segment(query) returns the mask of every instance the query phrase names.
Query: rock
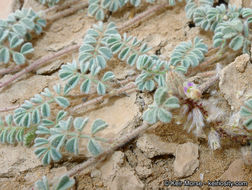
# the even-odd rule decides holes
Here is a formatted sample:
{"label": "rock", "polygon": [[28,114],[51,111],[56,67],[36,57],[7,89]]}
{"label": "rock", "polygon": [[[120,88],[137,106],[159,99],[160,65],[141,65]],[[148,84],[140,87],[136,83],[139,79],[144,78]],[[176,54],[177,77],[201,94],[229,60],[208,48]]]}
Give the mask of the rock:
{"label": "rock", "polygon": [[252,8],[252,1],[250,0],[243,0],[243,7],[248,8]]}
{"label": "rock", "polygon": [[244,175],[245,173],[243,167],[244,169],[244,161],[241,159],[237,159],[231,163],[229,167],[222,175],[219,179],[219,180],[223,180],[238,181],[244,179]]}
{"label": "rock", "polygon": [[175,155],[177,144],[175,143],[170,143],[164,142],[157,136],[153,134],[144,134],[144,135],[140,137],[137,141],[137,147],[149,158],[153,158],[154,156],[171,154],[174,155]]}
{"label": "rock", "polygon": [[17,8],[19,8],[15,6],[20,4],[18,0],[1,0],[0,3],[0,19],[7,19],[8,15],[11,13]]}
{"label": "rock", "polygon": [[[242,159],[237,159],[231,163],[229,167],[222,175],[218,180],[223,181],[228,181],[226,180],[233,181],[244,181],[244,179],[246,179],[244,167],[244,163]],[[232,187],[232,190],[242,190],[245,188],[241,186],[236,186],[238,187]],[[214,190],[219,188],[215,188],[210,188]]]}
{"label": "rock", "polygon": [[[55,77],[53,76],[42,76],[34,75],[34,76],[18,81],[14,83],[7,88],[1,89],[0,92],[0,107],[2,108],[9,107],[13,107],[14,105],[21,104],[26,100],[30,99],[31,98],[36,94],[40,93],[43,89],[49,85],[50,81],[56,81]],[[12,75],[5,75],[0,81],[0,83],[5,81],[12,77]],[[7,114],[5,113],[0,113],[0,116]]]}
{"label": "rock", "polygon": [[57,60],[43,67],[38,69],[36,72],[36,73],[40,75],[45,74],[50,74],[59,69],[64,62],[61,61],[61,60]]}
{"label": "rock", "polygon": [[[87,107],[80,109],[81,112],[78,112],[89,118],[89,121],[87,125],[83,130],[84,134],[90,135],[91,126],[94,121],[99,118],[103,120],[108,124],[107,128],[103,130],[98,132],[97,135],[102,138],[109,139],[120,138],[121,135],[125,135],[125,133],[131,132],[136,124],[139,117],[138,108],[136,104],[135,105],[136,92],[131,92],[133,93],[129,93],[128,92],[129,96],[125,96],[118,98],[117,97],[108,99],[103,102],[99,107],[96,105],[91,105]],[[80,144],[80,151],[88,157],[92,156],[87,150],[86,145],[86,141],[82,141]],[[105,150],[107,148],[111,145],[107,143],[103,143],[102,145]]]}
{"label": "rock", "polygon": [[225,95],[224,96],[224,97],[228,102],[231,107],[233,111],[238,112],[240,108],[243,104],[244,102],[251,93],[250,89],[252,88],[252,65],[248,64],[250,57],[246,54],[236,57],[235,61],[230,64],[223,69],[220,74],[220,80],[219,84],[220,92]]}
{"label": "rock", "polygon": [[47,7],[42,5],[39,1],[35,0],[25,0],[23,6],[23,8],[27,8],[26,9],[31,7],[34,11],[38,12],[42,10],[47,8]]}
{"label": "rock", "polygon": [[178,146],[176,150],[175,160],[173,165],[174,169],[174,172],[177,177],[184,177],[192,175],[196,168],[198,168],[199,164],[198,156],[199,158],[198,151],[198,145],[189,142]]}
{"label": "rock", "polygon": [[237,7],[238,8],[242,7],[243,3],[243,0],[229,0],[229,4],[230,4]]}
{"label": "rock", "polygon": [[8,177],[15,176],[19,173],[36,167],[41,165],[41,162],[35,155],[32,148],[28,148],[20,145],[21,146],[12,147],[14,146],[1,145],[0,148],[0,169],[1,167],[0,173],[0,177]]}
{"label": "rock", "polygon": [[112,181],[113,178],[116,173],[120,168],[123,165],[124,161],[124,157],[125,157],[124,153],[120,151],[116,151],[110,158],[105,161],[106,162],[101,163],[100,168],[99,165],[97,169],[101,171],[102,177],[105,181]]}
{"label": "rock", "polygon": [[126,167],[125,167],[121,169],[120,170],[115,177],[109,187],[110,190],[142,190],[144,189],[144,185],[134,173],[134,171]]}
{"label": "rock", "polygon": [[101,163],[97,166],[97,169],[101,171],[101,177],[105,185],[111,190],[136,190],[142,190],[144,187],[144,185],[135,174],[134,170],[128,165],[125,165],[124,161],[124,157],[125,157],[124,153],[120,151],[116,151],[110,158]]}
{"label": "rock", "polygon": [[152,173],[152,169],[147,167],[141,166],[137,166],[135,169],[137,173],[140,178],[145,178],[149,177]]}

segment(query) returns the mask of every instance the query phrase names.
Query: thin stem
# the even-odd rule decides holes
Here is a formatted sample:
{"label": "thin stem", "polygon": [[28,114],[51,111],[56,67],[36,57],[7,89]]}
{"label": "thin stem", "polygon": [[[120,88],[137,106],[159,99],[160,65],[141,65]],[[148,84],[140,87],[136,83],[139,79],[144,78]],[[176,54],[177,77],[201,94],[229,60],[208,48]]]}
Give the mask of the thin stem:
{"label": "thin stem", "polygon": [[15,65],[14,67],[10,67],[5,69],[1,69],[0,72],[0,76],[3,75],[11,73],[18,71],[22,68],[20,65]]}
{"label": "thin stem", "polygon": [[2,88],[8,85],[12,82],[20,77],[25,74],[39,67],[40,67],[50,61],[51,61],[56,58],[70,52],[79,48],[81,46],[77,45],[73,45],[59,51],[55,53],[52,53],[41,58],[33,62],[32,64],[25,68],[21,71],[17,73],[12,77],[6,81],[0,84],[0,88]]}
{"label": "thin stem", "polygon": [[216,75],[216,71],[214,70],[212,71],[208,71],[200,73],[199,73],[196,75],[189,78],[188,77],[188,81],[193,81],[198,78],[206,78],[210,77],[214,75]]}
{"label": "thin stem", "polygon": [[112,91],[109,93],[102,96],[100,96],[91,100],[88,101],[82,104],[80,104],[76,106],[70,110],[70,113],[76,112],[78,109],[94,104],[99,103],[105,99],[109,97],[115,96],[127,91],[128,90],[135,88],[137,86],[133,83],[129,83],[129,84],[117,90]]}
{"label": "thin stem", "polygon": [[[150,125],[144,122],[143,124],[131,132],[125,135],[121,138],[117,140],[113,141],[116,142],[108,149],[96,156],[91,158],[88,160],[76,166],[66,173],[69,177],[71,177],[77,174],[88,167],[96,163],[97,163],[105,158],[121,147],[128,143],[137,137],[142,133],[146,131],[150,126]],[[151,127],[156,127],[159,123],[156,124]]]}
{"label": "thin stem", "polygon": [[46,19],[49,23],[54,21],[60,18],[62,18],[74,13],[81,9],[87,8],[88,6],[88,2],[83,2],[79,4],[66,10],[60,12],[55,14],[52,16],[46,18]]}
{"label": "thin stem", "polygon": [[17,105],[15,106],[3,108],[0,109],[0,112],[6,112],[14,110],[20,107],[20,105]]}
{"label": "thin stem", "polygon": [[219,80],[219,74],[215,75],[217,76],[212,77],[207,81],[199,86],[198,88],[200,91],[202,95],[203,93],[204,92],[213,85],[215,84],[215,82]]}
{"label": "thin stem", "polygon": [[119,28],[119,30],[124,30],[134,24],[137,24],[141,19],[142,21],[145,17],[145,19],[151,16],[156,12],[162,9],[169,7],[169,4],[167,3],[162,3],[164,4],[157,5],[153,7],[152,7],[146,11],[143,12],[137,15],[137,16],[121,25]]}
{"label": "thin stem", "polygon": [[[76,50],[80,48],[80,45],[74,45],[67,47],[53,54],[46,55],[43,57],[33,62],[32,64],[25,68],[21,71],[17,73],[11,78],[5,82],[4,83],[0,83],[0,88],[2,88],[8,85],[12,82],[28,72],[29,72],[39,67],[40,67],[48,62],[53,60],[54,59],[67,53],[69,53]],[[139,22],[146,17],[151,15],[155,13],[155,12],[164,8],[164,7],[168,7],[167,4],[167,3],[159,5],[153,7],[142,13],[141,13],[132,19],[120,26],[118,29],[121,31],[126,30],[124,29],[131,25]],[[54,18],[56,17],[52,18],[50,19],[56,19]]]}

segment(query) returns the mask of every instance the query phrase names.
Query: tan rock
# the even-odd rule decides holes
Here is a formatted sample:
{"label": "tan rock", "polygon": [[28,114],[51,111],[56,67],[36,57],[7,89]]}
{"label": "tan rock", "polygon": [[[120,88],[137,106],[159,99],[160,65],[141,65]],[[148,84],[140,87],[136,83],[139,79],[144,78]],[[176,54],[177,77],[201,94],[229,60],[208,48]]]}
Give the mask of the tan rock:
{"label": "tan rock", "polygon": [[19,2],[16,0],[1,0],[0,3],[0,19],[7,19],[8,15],[14,11],[15,4]]}
{"label": "tan rock", "polygon": [[0,148],[0,168],[1,168],[0,172],[0,176],[2,177],[6,177],[15,176],[19,173],[36,167],[41,165],[41,162],[35,155],[32,148],[28,148],[20,145],[21,146],[13,147],[14,146],[1,145]]}
{"label": "tan rock", "polygon": [[[244,181],[245,177],[246,179],[244,168],[244,163],[242,159],[237,159],[231,163],[229,167],[222,175],[218,180],[223,181]],[[245,188],[241,186],[236,186],[238,187],[232,187],[232,190],[238,190],[251,189],[248,187],[249,188],[245,187]],[[217,190],[220,188],[216,187],[213,187],[212,190]]]}
{"label": "tan rock", "polygon": [[36,72],[36,73],[40,75],[45,74],[50,74],[59,69],[64,62],[61,61],[61,60],[57,60],[43,67],[38,69]]}
{"label": "tan rock", "polygon": [[[86,107],[81,110],[84,111],[85,117],[89,117],[89,122],[85,128],[84,127],[83,133],[89,135],[91,130],[90,129],[93,122],[98,118],[104,120],[108,124],[107,128],[97,133],[97,136],[107,139],[113,139],[117,137],[131,131],[133,129],[132,126],[136,123],[135,119],[139,117],[138,108],[135,102],[136,92],[129,94],[129,97],[112,98],[106,101],[97,110],[97,105],[91,105],[90,107]],[[87,156],[91,156],[91,154],[87,151],[86,146],[86,141],[82,141],[80,144],[80,151]],[[110,145],[104,143],[103,146],[104,149]]]}
{"label": "tan rock", "polygon": [[113,180],[110,186],[110,189],[113,190],[142,190],[144,189],[144,185],[134,173],[134,171],[126,167],[123,167],[118,173]]}
{"label": "tan rock", "polygon": [[153,134],[144,134],[144,135],[140,137],[137,141],[137,147],[149,158],[153,158],[154,156],[170,154],[175,155],[177,144],[175,143],[170,143],[164,142],[157,136]]}
{"label": "tan rock", "polygon": [[245,54],[236,58],[234,62],[230,63],[226,68],[224,68],[220,74],[220,80],[219,85],[221,93],[223,93],[225,98],[228,102],[231,107],[233,111],[238,112],[240,108],[249,95],[251,95],[252,83],[252,65],[248,64],[250,59],[250,57],[246,54]]}
{"label": "tan rock", "polygon": [[173,166],[174,168],[174,172],[177,177],[184,177],[192,175],[194,173],[195,169],[199,167],[199,163],[198,156],[199,158],[198,149],[198,145],[189,142],[181,145],[178,145],[176,152],[175,159]]}
{"label": "tan rock", "polygon": [[229,4],[230,4],[237,7],[237,8],[242,7],[243,3],[243,0],[229,0]]}
{"label": "tan rock", "polygon": [[137,176],[134,171],[129,165],[125,164],[124,163],[124,153],[120,151],[116,151],[111,157],[97,166],[97,169],[101,171],[101,177],[105,185],[111,190],[138,190],[142,190],[144,187],[144,185]]}
{"label": "tan rock", "polygon": [[243,0],[243,7],[248,8],[252,8],[252,1],[250,0]]}

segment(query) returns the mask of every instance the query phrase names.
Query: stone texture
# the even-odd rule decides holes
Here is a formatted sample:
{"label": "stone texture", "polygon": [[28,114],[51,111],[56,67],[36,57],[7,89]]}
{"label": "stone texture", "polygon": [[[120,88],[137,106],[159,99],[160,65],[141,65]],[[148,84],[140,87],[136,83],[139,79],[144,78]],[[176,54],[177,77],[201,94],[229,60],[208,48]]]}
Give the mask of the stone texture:
{"label": "stone texture", "polygon": [[242,7],[243,5],[243,0],[229,0],[229,4],[230,4],[237,7]]}
{"label": "stone texture", "polygon": [[140,190],[144,189],[144,185],[140,180],[136,174],[135,176],[135,171],[126,163],[125,162],[125,157],[124,153],[120,151],[116,151],[111,157],[104,162],[100,163],[100,165],[96,168],[101,171],[101,177],[105,185],[111,190]]}
{"label": "stone texture", "polygon": [[[229,167],[221,176],[218,180],[223,181],[228,181],[226,180],[233,181],[244,181],[245,177],[244,167],[244,163],[242,159],[236,159],[231,163]],[[238,187],[232,187],[232,190],[239,190],[250,189],[249,187],[245,187],[245,188],[241,186],[236,186]],[[218,190],[218,188],[216,187],[214,188],[210,188],[213,190]]]}
{"label": "stone texture", "polygon": [[194,144],[189,142],[181,145],[178,145],[176,152],[175,159],[173,166],[174,168],[174,172],[177,177],[184,177],[192,175],[194,173],[195,169],[199,167],[199,163],[198,156],[199,158],[198,149],[198,145]]}
{"label": "stone texture", "polygon": [[239,111],[240,108],[249,95],[251,95],[252,81],[252,66],[249,62],[250,58],[247,54],[245,54],[236,58],[234,62],[231,63],[223,69],[220,75],[220,80],[219,85],[221,93],[223,93],[225,98],[228,102],[231,107],[231,109],[235,111],[235,112]]}
{"label": "stone texture", "polygon": [[144,185],[134,173],[134,171],[126,167],[121,169],[120,170],[113,180],[110,186],[110,190],[142,190],[144,189]]}
{"label": "stone texture", "polygon": [[250,8],[252,8],[252,1],[250,0],[243,0],[243,7]]}
{"label": "stone texture", "polygon": [[20,1],[14,0],[1,0],[0,3],[0,19],[6,19],[10,13],[14,11],[15,7],[15,3],[16,4]]}
{"label": "stone texture", "polygon": [[0,173],[0,177],[8,177],[15,176],[19,173],[36,167],[42,164],[41,163],[41,162],[35,155],[32,148],[29,148],[22,146],[13,147],[15,146],[0,145],[0,169],[1,167]]}
{"label": "stone texture", "polygon": [[154,156],[171,154],[174,155],[175,155],[175,153],[177,145],[176,143],[170,143],[164,142],[157,136],[153,134],[144,134],[144,135],[140,137],[137,141],[137,147],[149,158],[153,158]]}
{"label": "stone texture", "polygon": [[54,72],[59,69],[60,69],[61,65],[65,63],[60,60],[57,60],[53,62],[41,68],[40,68],[35,72],[40,75],[46,74],[50,74]]}

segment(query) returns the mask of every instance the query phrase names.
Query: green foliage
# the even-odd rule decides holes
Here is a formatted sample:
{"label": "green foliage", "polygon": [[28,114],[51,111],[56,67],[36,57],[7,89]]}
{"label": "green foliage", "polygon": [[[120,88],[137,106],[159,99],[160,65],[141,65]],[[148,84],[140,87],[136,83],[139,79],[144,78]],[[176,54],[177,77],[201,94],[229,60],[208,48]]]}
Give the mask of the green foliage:
{"label": "green foliage", "polygon": [[112,57],[112,53],[110,49],[107,44],[107,39],[111,36],[119,35],[115,25],[114,23],[110,23],[106,26],[104,26],[102,22],[98,22],[100,23],[93,25],[92,29],[89,29],[86,34],[84,38],[83,43],[79,50],[79,61],[81,64],[85,64],[85,69],[87,69],[91,71],[93,75],[97,74],[100,70],[105,68],[107,60],[108,60]]}
{"label": "green foliage", "polygon": [[[140,5],[141,4],[141,0],[89,0],[88,13],[90,15],[95,17],[97,21],[98,20],[104,20],[108,11],[112,12],[112,13],[117,11],[124,6],[129,2],[134,6],[136,7]],[[150,3],[154,3],[155,0],[146,0],[146,2]],[[182,0],[178,0],[180,1]]]}
{"label": "green foliage", "polygon": [[136,78],[136,83],[138,87],[138,89],[144,91],[142,90],[153,91],[157,83],[158,88],[159,87],[165,86],[165,74],[168,69],[168,62],[159,60],[158,58],[153,56],[141,55],[138,59],[136,64],[138,69],[143,72]]}
{"label": "green foliage", "polygon": [[41,118],[46,118],[50,116],[51,115],[51,111],[50,104],[54,102],[58,104],[60,106],[64,108],[68,107],[70,103],[67,99],[61,96],[60,95],[60,85],[53,86],[57,95],[54,96],[51,91],[47,88],[40,94],[37,94],[32,98],[28,101],[27,99],[19,108],[14,111],[14,117],[13,117],[16,124],[20,126],[27,127],[27,128],[33,125],[37,125],[41,122]]}
{"label": "green foliage", "polygon": [[34,51],[31,42],[25,42],[31,38],[31,32],[34,32],[39,35],[42,31],[42,27],[45,27],[46,21],[38,16],[32,9],[22,9],[10,14],[6,20],[0,20],[0,62],[7,63],[10,61],[11,57],[15,63],[19,65],[24,64],[26,60],[25,55],[30,53]]}
{"label": "green foliage", "polygon": [[169,5],[171,6],[175,6],[177,2],[182,2],[184,0],[168,0]]}
{"label": "green foliage", "polygon": [[7,115],[5,118],[5,120],[2,120],[0,117],[0,142],[3,143],[15,144],[17,142],[22,142],[25,130],[24,128],[16,125],[15,124],[13,120],[13,116],[11,115]]}
{"label": "green foliage", "polygon": [[50,7],[55,5],[59,3],[61,0],[39,0],[39,1],[41,4],[50,6]]}
{"label": "green foliage", "polygon": [[77,63],[74,59],[73,62],[62,66],[59,72],[59,76],[63,81],[67,81],[65,86],[64,89],[64,93],[65,95],[69,93],[71,89],[72,89],[77,86],[80,81],[81,81],[80,90],[82,93],[88,94],[92,85],[96,86],[97,92],[100,96],[106,93],[106,89],[107,87],[106,83],[110,81],[110,80],[114,78],[114,74],[110,71],[106,72],[101,78],[97,75],[99,70],[96,69],[95,72],[92,72],[88,74],[87,75],[89,66],[87,63]]}
{"label": "green foliage", "polygon": [[44,135],[44,137],[37,137],[35,140],[35,148],[36,146],[35,154],[40,158],[42,158],[42,162],[44,165],[48,164],[52,161],[59,161],[62,157],[61,153],[64,148],[67,152],[79,155],[79,148],[80,142],[83,138],[88,140],[87,147],[90,153],[94,155],[98,155],[102,150],[101,146],[97,141],[105,142],[107,140],[95,136],[98,132],[104,129],[108,126],[103,120],[99,119],[94,121],[91,127],[91,135],[81,134],[84,128],[88,122],[88,118],[84,118],[78,117],[74,119],[70,117],[66,120],[59,120],[55,123],[51,122],[53,126],[49,129],[50,124],[46,123],[46,124],[42,123],[37,129],[36,134],[40,135]]}
{"label": "green foliage", "polygon": [[154,103],[151,105],[149,107],[144,113],[142,118],[150,124],[155,124],[159,119],[161,122],[168,123],[171,121],[172,117],[172,115],[169,110],[172,109],[178,108],[180,107],[178,98],[177,98],[174,96],[169,96],[167,88],[163,87],[159,87],[155,92],[154,97]]}
{"label": "green foliage", "polygon": [[242,48],[243,48],[243,53],[247,53],[249,52],[249,48],[250,42],[248,38],[249,33],[244,31],[248,31],[248,26],[245,24],[239,19],[234,19],[231,21],[227,21],[223,23],[218,25],[215,30],[215,35],[214,33],[213,41],[214,47],[219,47],[219,46],[223,47],[224,45],[228,43],[230,48],[236,51]]}
{"label": "green foliage", "polygon": [[245,106],[242,106],[240,110],[240,116],[244,118],[246,118],[246,119],[243,124],[244,125],[246,126],[248,130],[252,130],[252,99],[250,99],[244,102]]}
{"label": "green foliage", "polygon": [[188,18],[192,19],[194,15],[194,14],[197,10],[200,7],[204,7],[209,8],[213,6],[214,1],[212,0],[199,0],[197,5],[197,2],[196,4],[194,0],[187,0],[187,3],[185,7],[186,14],[187,18]]}
{"label": "green foliage", "polygon": [[107,41],[110,48],[113,53],[114,54],[118,54],[118,58],[123,61],[126,61],[127,59],[127,64],[128,64],[132,66],[135,64],[138,59],[139,56],[144,54],[148,52],[151,48],[148,47],[146,43],[142,43],[142,41],[137,40],[137,37],[127,36],[125,32],[122,39],[121,36],[111,36]]}
{"label": "green foliage", "polygon": [[182,42],[178,45],[175,48],[172,53],[170,60],[170,64],[175,66],[179,64],[179,65],[184,67],[188,69],[190,66],[194,67],[198,65],[204,59],[204,55],[208,50],[208,49],[207,45],[203,43],[203,40],[197,37],[195,37],[194,41]]}
{"label": "green foliage", "polygon": [[[58,183],[54,185],[55,186],[51,189],[54,190],[67,190],[71,188],[75,183],[75,180],[74,179],[70,179],[67,175],[65,175],[60,178]],[[50,190],[49,183],[48,185],[48,180],[46,176],[43,176],[42,180],[37,181],[35,185],[38,190]]]}

